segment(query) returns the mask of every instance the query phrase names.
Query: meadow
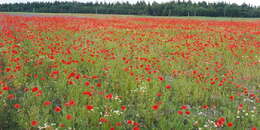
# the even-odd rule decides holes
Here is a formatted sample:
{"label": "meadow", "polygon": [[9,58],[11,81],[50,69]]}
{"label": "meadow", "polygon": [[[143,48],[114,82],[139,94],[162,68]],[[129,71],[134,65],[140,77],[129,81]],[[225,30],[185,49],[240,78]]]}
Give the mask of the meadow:
{"label": "meadow", "polygon": [[6,130],[43,129],[111,130],[213,130],[257,130],[260,126],[259,110],[260,82],[260,19],[241,19],[189,18],[145,17],[110,15],[81,15],[77,17],[69,15],[37,15],[0,13],[0,129]]}

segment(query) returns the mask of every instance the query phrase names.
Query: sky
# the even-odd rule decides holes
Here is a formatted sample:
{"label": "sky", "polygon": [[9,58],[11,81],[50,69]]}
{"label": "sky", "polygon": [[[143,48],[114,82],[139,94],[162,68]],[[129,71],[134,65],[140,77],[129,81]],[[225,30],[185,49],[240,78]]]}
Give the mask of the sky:
{"label": "sky", "polygon": [[[243,3],[252,4],[250,5],[260,6],[260,0],[206,0],[204,1],[211,2],[219,2],[224,1],[228,3],[236,3],[240,5]],[[71,1],[88,2],[92,1],[95,2],[95,1],[102,2],[115,2],[117,1],[122,2],[129,1],[130,3],[134,3],[138,1],[141,1],[139,0],[57,0],[60,1]],[[58,1],[56,0],[0,0],[0,4],[5,3],[27,2],[40,1]],[[154,1],[158,2],[159,3],[173,1],[171,0],[142,0],[144,1],[152,3]],[[202,1],[204,0],[190,0],[194,2]],[[178,0],[174,0],[176,1]]]}

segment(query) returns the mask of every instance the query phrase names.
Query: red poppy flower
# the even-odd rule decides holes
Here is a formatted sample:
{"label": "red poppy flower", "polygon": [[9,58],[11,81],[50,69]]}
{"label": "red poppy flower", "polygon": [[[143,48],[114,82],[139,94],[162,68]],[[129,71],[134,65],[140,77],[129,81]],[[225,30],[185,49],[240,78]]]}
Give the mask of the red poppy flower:
{"label": "red poppy flower", "polygon": [[32,92],[37,92],[39,89],[37,87],[33,87],[35,88],[32,88]]}
{"label": "red poppy flower", "polygon": [[181,115],[184,113],[181,111],[177,111],[178,114]]}
{"label": "red poppy flower", "polygon": [[126,106],[121,106],[121,110],[125,111],[126,110]]}
{"label": "red poppy flower", "polygon": [[166,85],[166,88],[169,89],[172,87],[170,85]]}
{"label": "red poppy flower", "polygon": [[66,119],[69,120],[73,119],[72,118],[72,115],[68,114],[67,116],[66,114]]}
{"label": "red poppy flower", "polygon": [[184,110],[188,108],[188,107],[184,105],[180,108]]}
{"label": "red poppy flower", "polygon": [[135,126],[139,126],[140,124],[136,122],[134,122],[133,125]]}
{"label": "red poppy flower", "polygon": [[67,84],[71,85],[75,84],[75,82],[71,80],[67,82],[69,83]]}
{"label": "red poppy flower", "polygon": [[59,124],[59,127],[65,127],[65,125],[63,124]]}
{"label": "red poppy flower", "polygon": [[5,70],[6,72],[10,72],[11,70],[11,68],[6,68]]}
{"label": "red poppy flower", "polygon": [[86,109],[91,110],[94,108],[92,105],[86,105]]}
{"label": "red poppy flower", "polygon": [[120,122],[116,122],[115,126],[116,125],[117,126],[121,126],[123,124]]}
{"label": "red poppy flower", "polygon": [[80,79],[81,75],[79,74],[75,76],[76,79]]}
{"label": "red poppy flower", "polygon": [[203,107],[202,105],[202,108],[207,109],[209,108],[208,105],[204,105]]}
{"label": "red poppy flower", "polygon": [[81,94],[85,95],[92,96],[92,93],[88,91],[85,91]]}
{"label": "red poppy flower", "polygon": [[34,96],[41,96],[42,95],[42,91],[40,89],[37,94]]}
{"label": "red poppy flower", "polygon": [[101,83],[96,83],[98,84],[95,86],[100,87],[103,85]]}
{"label": "red poppy flower", "polygon": [[138,127],[134,127],[133,130],[140,130],[140,128]]}
{"label": "red poppy flower", "polygon": [[132,124],[133,122],[134,121],[128,120],[127,119],[127,124]]}
{"label": "red poppy flower", "polygon": [[71,72],[67,77],[67,79],[71,79],[70,78],[75,76],[77,74],[75,72]]}
{"label": "red poppy flower", "polygon": [[250,94],[251,99],[252,98],[256,97],[256,95],[254,94]]}
{"label": "red poppy flower", "polygon": [[221,117],[215,122],[215,125],[218,127],[222,127],[223,126],[225,122],[225,118]]}
{"label": "red poppy flower", "polygon": [[31,125],[33,126],[37,126],[38,125],[38,121],[33,120],[32,122],[31,120]]}
{"label": "red poppy flower", "polygon": [[11,94],[10,93],[7,97],[9,100],[10,98],[10,100],[15,98],[15,95]]}
{"label": "red poppy flower", "polygon": [[69,101],[63,105],[67,106],[72,106],[76,104],[77,103],[73,100],[71,100]]}
{"label": "red poppy flower", "polygon": [[107,99],[112,99],[113,95],[111,94],[109,94],[104,97]]}
{"label": "red poppy flower", "polygon": [[89,80],[88,82],[87,80],[84,84],[86,85],[84,86],[89,86],[90,84]]}
{"label": "red poppy flower", "polygon": [[184,112],[188,115],[190,115],[191,112],[189,111]]}
{"label": "red poppy flower", "polygon": [[230,98],[229,96],[230,100],[234,100],[234,96],[230,96]]}
{"label": "red poppy flower", "polygon": [[14,104],[14,107],[17,109],[21,108],[21,105],[19,104]]}
{"label": "red poppy flower", "polygon": [[62,108],[58,106],[57,106],[54,108],[55,112],[61,112],[62,110]]}
{"label": "red poppy flower", "polygon": [[152,108],[154,110],[158,110],[159,109],[159,105],[153,105]]}
{"label": "red poppy flower", "polygon": [[164,79],[164,77],[160,76],[157,78],[161,81],[165,80]]}
{"label": "red poppy flower", "polygon": [[10,87],[6,86],[2,87],[2,91],[3,90],[7,91],[10,90]]}
{"label": "red poppy flower", "polygon": [[160,92],[155,95],[159,97],[162,96],[162,92],[161,94]]}
{"label": "red poppy flower", "polygon": [[239,104],[238,108],[240,111],[243,107],[243,104]]}
{"label": "red poppy flower", "polygon": [[233,125],[233,123],[232,122],[228,122],[227,125],[228,127],[232,127]]}
{"label": "red poppy flower", "polygon": [[209,84],[214,85],[215,83],[215,81],[213,81]]}
{"label": "red poppy flower", "polygon": [[24,91],[25,92],[29,91],[29,88],[24,88],[23,92]]}
{"label": "red poppy flower", "polygon": [[48,106],[53,103],[49,101],[46,101],[43,103],[44,106]]}
{"label": "red poppy flower", "polygon": [[105,123],[109,121],[105,118],[100,118],[99,121],[103,123]]}

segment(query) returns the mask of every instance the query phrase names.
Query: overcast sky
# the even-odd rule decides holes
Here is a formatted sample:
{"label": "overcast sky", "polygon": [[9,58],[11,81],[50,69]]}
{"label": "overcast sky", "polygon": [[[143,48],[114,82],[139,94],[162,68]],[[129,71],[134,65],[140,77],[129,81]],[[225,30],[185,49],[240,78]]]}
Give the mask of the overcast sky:
{"label": "overcast sky", "polygon": [[[204,1],[212,2],[224,1],[227,2],[240,4],[245,3],[253,5],[260,6],[260,0],[206,0]],[[114,2],[118,1],[120,2],[129,1],[130,3],[134,3],[138,1],[141,1],[139,0],[58,0],[61,1],[74,1],[87,2],[92,1],[105,2],[103,1],[108,2]],[[56,0],[0,0],[0,3],[10,3],[21,2],[25,2],[42,1],[58,1]],[[144,1],[153,3],[151,2],[155,1],[160,3],[162,2],[166,2],[171,1],[173,0],[144,0]],[[204,0],[190,0],[195,2],[202,1]],[[176,1],[178,0],[174,0]]]}

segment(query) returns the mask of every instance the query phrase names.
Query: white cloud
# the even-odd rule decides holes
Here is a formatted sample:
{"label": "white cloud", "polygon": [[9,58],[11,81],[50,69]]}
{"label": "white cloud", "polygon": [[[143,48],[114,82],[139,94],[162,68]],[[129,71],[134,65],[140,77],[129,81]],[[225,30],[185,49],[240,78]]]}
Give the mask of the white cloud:
{"label": "white cloud", "polygon": [[[227,2],[240,4],[245,3],[253,5],[260,6],[260,0],[206,0],[204,1],[211,2],[218,2],[223,1]],[[117,1],[122,2],[129,1],[130,3],[134,3],[138,1],[141,1],[139,0],[58,0],[61,1],[72,1],[89,2],[91,1],[96,2],[94,1],[103,2],[115,2]],[[0,0],[0,3],[10,3],[21,2],[25,2],[42,1],[50,1],[52,2],[57,0]],[[160,3],[163,2],[168,2],[173,0],[144,0],[144,1],[153,3],[151,2],[155,1]],[[204,0],[190,0],[194,2],[202,1]],[[174,0],[176,1],[178,0]]]}

